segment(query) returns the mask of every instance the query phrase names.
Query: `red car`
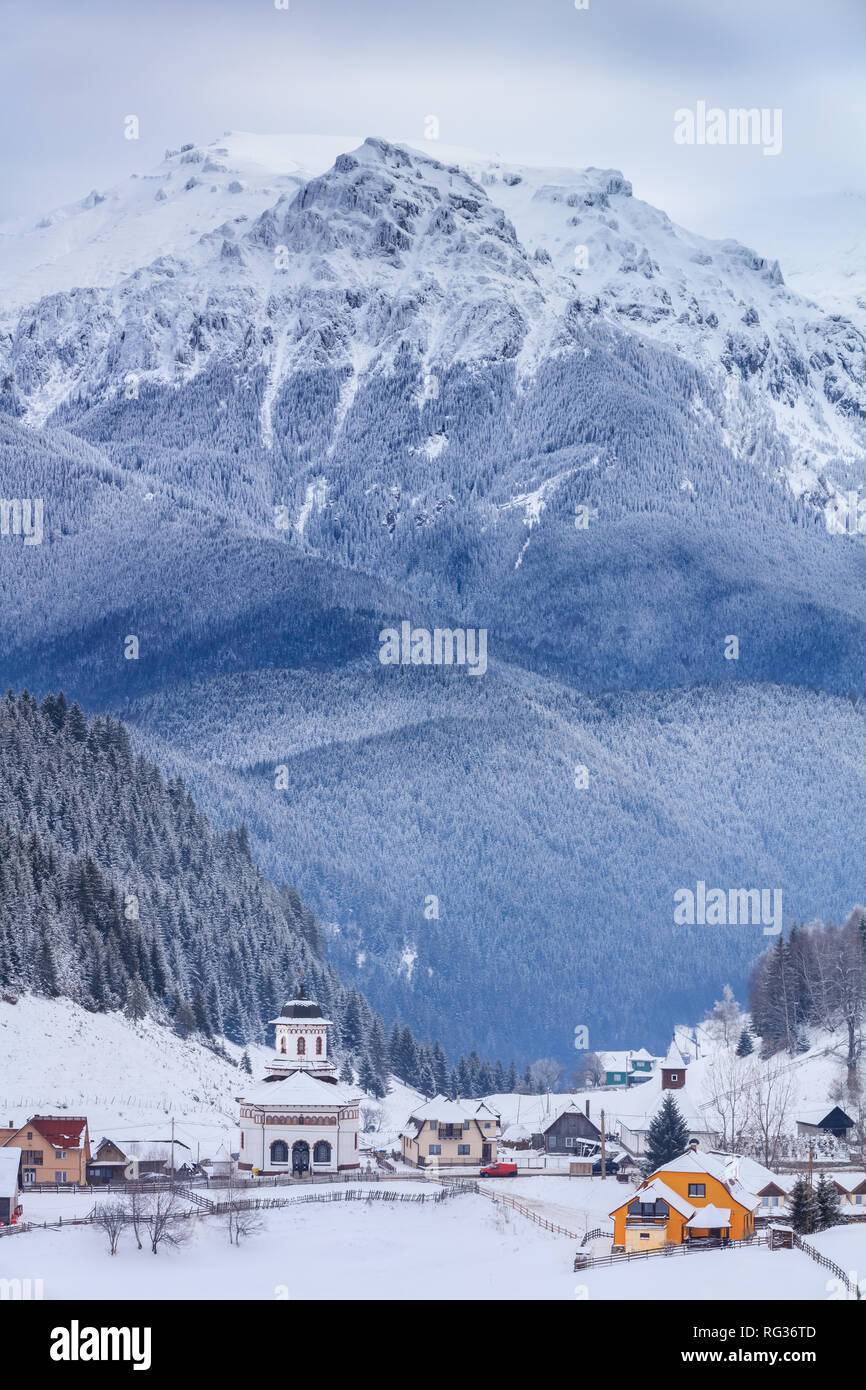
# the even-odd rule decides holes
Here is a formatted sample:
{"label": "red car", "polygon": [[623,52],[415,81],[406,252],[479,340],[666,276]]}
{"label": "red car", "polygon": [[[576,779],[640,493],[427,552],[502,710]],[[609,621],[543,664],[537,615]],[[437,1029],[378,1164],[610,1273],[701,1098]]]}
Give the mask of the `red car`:
{"label": "red car", "polygon": [[493,1177],[516,1176],[518,1171],[516,1164],[499,1162],[480,1169],[480,1176]]}

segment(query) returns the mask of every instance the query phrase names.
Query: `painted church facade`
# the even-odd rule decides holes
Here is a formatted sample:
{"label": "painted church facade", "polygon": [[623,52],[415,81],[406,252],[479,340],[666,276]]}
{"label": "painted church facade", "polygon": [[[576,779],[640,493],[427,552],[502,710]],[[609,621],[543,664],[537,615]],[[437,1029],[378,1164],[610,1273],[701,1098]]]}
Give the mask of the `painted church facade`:
{"label": "painted church facade", "polygon": [[360,1168],[358,1143],[360,1091],[339,1082],[336,1067],[328,1058],[328,1031],[333,1022],[324,1017],[318,1003],[307,998],[301,984],[295,997],[285,1004],[278,1018],[270,1021],[276,1028],[275,1051],[267,1065],[267,1075],[240,1097],[240,1145],[239,1168],[267,1175],[286,1174],[301,1177]]}

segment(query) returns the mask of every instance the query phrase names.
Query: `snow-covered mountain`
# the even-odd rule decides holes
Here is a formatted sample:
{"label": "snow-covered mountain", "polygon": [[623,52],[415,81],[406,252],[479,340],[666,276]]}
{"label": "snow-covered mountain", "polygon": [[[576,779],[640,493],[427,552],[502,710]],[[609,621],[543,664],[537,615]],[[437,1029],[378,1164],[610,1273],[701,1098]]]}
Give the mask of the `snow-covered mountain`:
{"label": "snow-covered mountain", "polygon": [[788,288],[779,265],[732,241],[710,241],[677,227],[664,213],[633,197],[630,183],[616,170],[530,169],[469,155],[447,164],[419,151],[374,138],[335,157],[340,141],[234,135],[206,147],[169,152],[159,170],[119,191],[96,195],[0,242],[0,289],[6,310],[0,350],[6,397],[32,423],[42,423],[64,402],[92,407],[154,382],[180,389],[220,361],[258,394],[260,440],[272,444],[274,407],[291,376],[324,366],[338,374],[327,443],[333,449],[365,379],[409,361],[417,372],[419,401],[443,372],[501,362],[513,364],[518,383],[532,378],[541,364],[563,354],[589,354],[601,326],[655,343],[698,367],[713,390],[694,410],[714,414],[736,453],[754,453],[766,431],[776,431],[792,450],[787,475],[796,492],[810,492],[823,472],[842,485],[862,461],[866,434],[866,335],[842,313],[828,313]]}

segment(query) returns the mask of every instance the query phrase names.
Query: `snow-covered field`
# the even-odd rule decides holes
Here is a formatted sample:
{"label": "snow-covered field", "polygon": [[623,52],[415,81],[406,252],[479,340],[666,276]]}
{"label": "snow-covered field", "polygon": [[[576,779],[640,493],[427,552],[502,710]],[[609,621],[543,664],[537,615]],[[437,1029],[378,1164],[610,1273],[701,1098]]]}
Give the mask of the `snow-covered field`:
{"label": "snow-covered field", "polygon": [[[541,1230],[524,1218],[479,1196],[464,1196],[441,1205],[342,1204],[306,1205],[264,1213],[264,1228],[237,1247],[230,1246],[222,1217],[192,1221],[190,1243],[176,1250],[138,1252],[128,1232],[115,1259],[108,1256],[103,1235],[91,1225],[32,1232],[0,1240],[0,1278],[42,1278],[45,1297],[86,1299],[415,1300],[421,1299],[606,1300],[712,1299],[823,1300],[835,1296],[829,1273],[799,1251],[731,1250],[650,1259],[573,1273],[574,1243]],[[846,1269],[866,1268],[866,1225],[826,1232],[814,1242]]]}

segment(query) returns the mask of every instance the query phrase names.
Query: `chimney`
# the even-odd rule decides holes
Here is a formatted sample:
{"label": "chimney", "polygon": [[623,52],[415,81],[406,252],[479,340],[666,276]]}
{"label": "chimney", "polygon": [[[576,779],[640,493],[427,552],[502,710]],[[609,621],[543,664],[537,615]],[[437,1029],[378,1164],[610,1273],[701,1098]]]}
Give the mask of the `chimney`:
{"label": "chimney", "polygon": [[587,1118],[591,1117],[590,1116],[590,1102],[588,1098],[585,1102],[585,1113]]}
{"label": "chimney", "polygon": [[689,1151],[692,1153],[696,1153],[698,1150],[698,1141],[693,1138],[689,1140]]}

